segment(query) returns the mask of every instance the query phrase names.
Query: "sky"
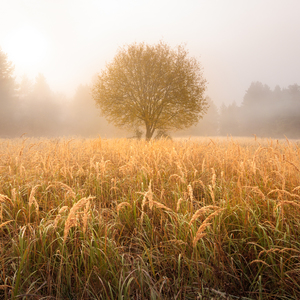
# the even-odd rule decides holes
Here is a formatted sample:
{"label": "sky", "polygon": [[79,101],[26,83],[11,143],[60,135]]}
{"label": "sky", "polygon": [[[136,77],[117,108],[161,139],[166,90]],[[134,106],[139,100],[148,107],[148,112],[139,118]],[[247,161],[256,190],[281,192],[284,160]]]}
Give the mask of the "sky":
{"label": "sky", "polygon": [[0,0],[0,46],[15,66],[15,74],[18,80],[25,74],[33,80],[40,72],[44,75],[53,91],[63,93],[70,97],[74,94],[79,84],[91,84],[94,76],[104,68],[115,56],[119,47],[136,42],[156,43],[162,40],[172,47],[184,44],[189,53],[199,61],[203,68],[203,75],[208,81],[206,94],[218,105],[235,103],[240,104],[252,81],[259,81],[273,88],[277,85],[285,87],[295,83],[300,84],[300,0],[150,0],[28,0]]}

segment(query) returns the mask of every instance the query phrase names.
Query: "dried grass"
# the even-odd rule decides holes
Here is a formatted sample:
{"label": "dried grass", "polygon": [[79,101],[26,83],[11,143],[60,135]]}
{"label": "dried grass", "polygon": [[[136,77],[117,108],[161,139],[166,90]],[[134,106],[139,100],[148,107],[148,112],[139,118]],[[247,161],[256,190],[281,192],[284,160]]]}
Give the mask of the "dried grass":
{"label": "dried grass", "polygon": [[0,202],[2,203],[6,203],[7,200],[11,205],[13,205],[13,201],[7,196],[2,194],[0,194]]}
{"label": "dried grass", "polygon": [[163,204],[156,201],[153,201],[153,206],[157,207],[157,208],[166,210],[172,212],[172,209],[169,208]]}
{"label": "dried grass", "polygon": [[[90,203],[90,200],[94,199],[96,197],[90,197],[80,199],[77,203],[74,204],[70,210],[68,217],[65,223],[64,234],[64,242],[67,239],[69,231],[72,227],[76,227],[78,224],[77,220],[77,216],[76,212],[84,207],[89,207]],[[87,213],[88,213],[86,210],[84,211],[83,220],[85,220],[88,218]],[[86,228],[83,228],[83,230],[86,230]]]}
{"label": "dried grass", "polygon": [[58,212],[57,216],[56,217],[53,222],[54,229],[55,228],[57,228],[57,226],[61,218],[61,214],[62,214],[68,210],[70,208],[67,206],[63,206]]}
{"label": "dried grass", "polygon": [[183,199],[181,198],[179,198],[177,202],[176,209],[177,212],[179,212],[181,203],[182,203]]}
{"label": "dried grass", "polygon": [[204,221],[202,225],[198,228],[197,232],[193,240],[193,247],[196,247],[198,241],[206,235],[206,234],[202,232],[210,225],[213,224],[208,222],[212,219],[224,210],[225,209],[221,208],[219,209],[218,209],[207,217]]}
{"label": "dried grass", "polygon": [[30,208],[33,204],[35,207],[36,213],[39,214],[39,205],[35,197],[35,194],[37,190],[41,185],[37,185],[33,187],[30,194],[29,199],[29,201],[28,204]]}
{"label": "dried grass", "polygon": [[267,194],[268,196],[274,193],[284,194],[290,196],[290,197],[300,199],[300,196],[296,194],[293,194],[285,190],[279,189],[276,189],[272,190]]}
{"label": "dried grass", "polygon": [[123,202],[117,205],[117,214],[119,214],[119,212],[122,208],[126,207],[130,207],[131,208],[132,207],[130,203],[127,202]]}
{"label": "dried grass", "polygon": [[[2,274],[15,274],[10,265],[4,262],[13,260],[9,256],[19,257],[21,248],[18,242],[22,240],[23,232],[35,254],[29,259],[33,266],[47,266],[47,272],[56,279],[55,286],[63,287],[66,281],[64,275],[74,272],[74,278],[87,278],[89,273],[103,278],[103,287],[107,287],[107,267],[109,262],[110,276],[117,279],[120,274],[130,274],[135,258],[141,259],[146,272],[151,277],[150,284],[156,289],[166,275],[164,265],[176,273],[174,290],[193,287],[200,271],[204,280],[216,285],[223,281],[232,293],[242,285],[252,288],[244,293],[253,296],[257,291],[256,278],[263,278],[260,282],[263,291],[266,282],[273,296],[271,289],[284,293],[293,292],[300,297],[300,293],[291,286],[290,278],[297,280],[300,249],[298,244],[300,196],[299,149],[293,143],[265,141],[255,137],[256,141],[229,138],[201,139],[194,141],[154,141],[149,143],[129,140],[67,140],[10,141],[0,142],[0,226],[4,239],[8,230],[13,242],[6,249],[16,249],[13,254],[3,253]],[[47,256],[47,262],[42,261],[52,247],[61,260],[58,277],[56,264]],[[24,266],[19,278],[34,284]],[[75,226],[81,231],[80,239],[70,237]],[[32,205],[36,212],[34,222],[30,220]],[[120,283],[112,283],[111,291],[117,291]],[[90,283],[86,281],[83,294],[89,289]],[[219,269],[216,279],[210,271]],[[88,256],[92,263],[82,264]],[[48,224],[52,224],[54,230],[47,231]],[[71,201],[77,197],[81,199],[72,205]],[[93,195],[97,197],[96,201],[91,202],[93,198],[85,195]],[[237,269],[245,271],[245,276],[241,276]],[[36,232],[41,232],[45,239],[37,236]],[[56,238],[63,230],[63,239]],[[128,289],[134,289],[135,279]],[[98,259],[103,253],[105,260]],[[187,246],[192,242],[193,250]],[[147,217],[150,222],[142,222]],[[35,274],[39,274],[40,270],[34,270]],[[167,288],[165,282],[162,291]],[[43,210],[39,213],[39,205]]]}
{"label": "dried grass", "polygon": [[68,195],[72,198],[75,198],[76,195],[72,188],[66,184],[61,182],[55,181],[57,182],[54,182],[47,187],[46,190],[48,190],[52,187],[56,187],[58,186],[65,189],[67,191],[66,195]]}
{"label": "dried grass", "polygon": [[189,225],[190,227],[192,223],[201,216],[205,214],[208,211],[212,210],[216,210],[220,209],[220,207],[212,205],[208,205],[210,206],[206,206],[199,209],[194,213],[189,223]]}

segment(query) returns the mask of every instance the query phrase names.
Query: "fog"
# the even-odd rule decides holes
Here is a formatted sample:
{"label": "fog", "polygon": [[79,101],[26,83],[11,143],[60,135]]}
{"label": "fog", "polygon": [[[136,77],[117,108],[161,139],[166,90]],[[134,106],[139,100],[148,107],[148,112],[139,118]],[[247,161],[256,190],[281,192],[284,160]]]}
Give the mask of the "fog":
{"label": "fog", "polygon": [[176,135],[249,135],[253,134],[278,137],[285,135],[294,137],[299,135],[300,127],[297,121],[299,108],[300,48],[300,4],[299,0],[207,1],[171,1],[167,0],[141,1],[130,0],[94,1],[72,1],[2,0],[1,4],[0,31],[0,47],[14,67],[12,75],[14,82],[0,83],[0,137],[18,136],[24,133],[35,136],[47,136],[70,135],[119,137],[133,134],[117,129],[107,123],[96,107],[90,95],[93,78],[115,55],[119,47],[135,42],[157,43],[160,39],[174,46],[184,43],[191,54],[199,60],[208,83],[206,95],[209,99],[210,107],[207,115],[195,126]]}
{"label": "fog", "polygon": [[70,137],[74,136],[89,137],[95,137],[99,136],[106,138],[127,136],[128,132],[120,130],[107,123],[104,117],[102,117],[93,100],[91,94],[91,87],[87,85],[79,85],[77,88],[73,97],[68,99],[62,94],[53,92],[49,86],[44,76],[40,73],[36,78],[34,82],[24,76],[21,81],[19,88],[14,111],[11,115],[14,116],[13,122],[7,119],[5,123],[14,126],[9,126],[10,130],[1,130],[2,137],[7,137],[24,135],[38,137],[52,137],[63,136]]}
{"label": "fog", "polygon": [[[97,137],[108,138],[131,137],[135,136],[135,132],[118,129],[108,123],[100,113],[91,94],[92,85],[79,85],[73,97],[67,99],[64,94],[56,93],[52,91],[43,75],[39,74],[33,82],[24,75],[18,87],[18,94],[6,101],[5,89],[0,84],[0,99],[6,106],[2,105],[0,123],[0,138],[6,138],[22,136],[35,137],[56,137],[60,136],[71,137]],[[272,138],[285,138],[300,139],[300,86],[296,84],[283,88],[276,86],[273,90],[267,85],[260,82],[252,82],[245,93],[242,104],[238,105],[234,102],[228,105],[223,104],[219,109],[210,97],[206,97],[209,107],[207,112],[197,125],[177,132],[167,132],[171,137],[199,136],[254,136]]]}

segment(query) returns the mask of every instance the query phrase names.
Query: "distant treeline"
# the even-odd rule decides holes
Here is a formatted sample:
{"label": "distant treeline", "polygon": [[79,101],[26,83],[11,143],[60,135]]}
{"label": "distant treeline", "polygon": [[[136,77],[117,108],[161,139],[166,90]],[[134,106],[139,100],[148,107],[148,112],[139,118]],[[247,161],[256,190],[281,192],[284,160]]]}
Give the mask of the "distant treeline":
{"label": "distant treeline", "polygon": [[300,138],[300,86],[296,84],[290,86],[282,89],[277,85],[273,91],[269,86],[265,85],[260,82],[253,82],[247,90],[241,105],[239,106],[234,102],[227,106],[223,104],[219,110],[209,98],[208,101],[210,107],[207,113],[197,126],[189,130],[184,134],[195,135],[199,135],[214,136],[219,135],[224,136],[228,135],[235,136],[249,136],[256,135],[260,137],[282,138],[286,137],[291,138]]}
{"label": "distant treeline", "polygon": [[4,97],[0,89],[1,120],[0,118],[0,137],[17,137],[21,135],[40,137],[73,136],[94,137],[98,135],[104,137],[121,136],[117,129],[107,123],[105,119],[100,116],[100,112],[96,107],[90,93],[90,88],[86,85],[80,85],[77,89],[72,99],[67,99],[64,95],[55,93],[49,87],[44,76],[39,74],[33,84],[28,78],[24,77],[19,85],[12,89],[13,93]]}
{"label": "distant treeline", "polygon": [[[18,84],[13,75],[13,65],[7,60],[7,56],[0,50],[0,138],[20,136],[24,134],[28,136],[45,136],[49,137],[64,136],[103,137],[112,137],[131,136],[128,132],[118,130],[107,122],[100,114],[90,94],[90,87],[86,85],[79,85],[73,98],[68,100],[64,95],[55,93],[50,88],[43,75],[39,74],[33,83],[25,75]],[[209,106],[208,112],[197,125],[185,131],[176,133],[177,136],[214,136],[218,135],[249,136],[255,134],[261,137],[283,138],[285,135],[289,138],[300,138],[300,86],[295,84],[283,89],[278,86],[273,90],[259,82],[253,82],[245,94],[241,107],[235,104],[221,106],[219,110],[210,98],[207,99]]]}
{"label": "distant treeline", "polygon": [[8,61],[7,55],[2,52],[0,47],[0,138],[4,138],[17,137],[22,135],[40,137],[73,136],[93,137],[100,135],[103,137],[116,137],[120,136],[120,131],[108,124],[104,118],[100,116],[100,112],[96,107],[91,95],[89,86],[84,85],[80,85],[77,89],[73,98],[68,100],[64,95],[53,92],[46,81],[45,77],[40,73],[33,82],[24,76],[18,84],[13,74],[14,70],[12,63]]}
{"label": "distant treeline", "polygon": [[234,103],[228,106],[222,105],[220,112],[220,135],[230,134],[236,136],[247,136],[255,134],[262,137],[282,138],[285,136],[289,138],[300,138],[300,85],[294,84],[282,89],[277,85],[273,91],[268,86],[258,82],[253,82],[250,86],[245,95],[241,106],[238,106]]}

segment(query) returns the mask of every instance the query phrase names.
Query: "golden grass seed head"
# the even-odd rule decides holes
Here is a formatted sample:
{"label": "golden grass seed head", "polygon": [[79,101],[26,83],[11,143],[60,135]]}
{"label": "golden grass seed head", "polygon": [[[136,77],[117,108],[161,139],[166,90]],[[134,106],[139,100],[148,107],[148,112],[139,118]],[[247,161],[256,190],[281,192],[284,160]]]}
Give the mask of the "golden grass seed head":
{"label": "golden grass seed head", "polygon": [[91,200],[95,198],[90,196],[89,197],[80,199],[78,202],[74,204],[70,210],[68,217],[65,223],[64,234],[64,241],[66,241],[70,228],[77,226],[77,223],[76,212],[87,205],[89,206],[90,199]]}
{"label": "golden grass seed head", "polygon": [[181,203],[183,200],[182,198],[179,198],[177,202],[176,211],[179,212]]}
{"label": "golden grass seed head", "polygon": [[40,188],[40,185],[37,185],[33,187],[30,194],[29,199],[29,201],[28,204],[30,208],[33,204],[34,205],[36,210],[37,214],[39,213],[39,205],[35,197],[36,190],[37,190],[39,186]]}
{"label": "golden grass seed head", "polygon": [[192,223],[198,218],[203,215],[208,211],[213,210],[219,210],[220,208],[220,207],[212,205],[208,205],[208,206],[203,207],[197,210],[193,215],[189,223],[189,225],[190,227]]}
{"label": "golden grass seed head", "polygon": [[131,207],[131,204],[127,202],[123,202],[117,205],[117,214],[119,214],[119,211],[124,207]]}
{"label": "golden grass seed head", "polygon": [[198,241],[206,235],[207,234],[202,232],[210,225],[212,224],[207,222],[205,223],[204,223],[199,227],[195,236],[193,240],[193,247],[196,247]]}
{"label": "golden grass seed head", "polygon": [[187,187],[189,196],[192,203],[194,201],[193,190],[192,186],[189,184]]}
{"label": "golden grass seed head", "polygon": [[166,210],[172,212],[172,209],[169,208],[163,204],[156,201],[153,201],[153,205],[158,208]]}
{"label": "golden grass seed head", "polygon": [[83,233],[85,233],[87,229],[88,220],[90,216],[89,208],[90,206],[90,199],[88,199],[84,208],[84,211],[82,219],[83,225]]}

